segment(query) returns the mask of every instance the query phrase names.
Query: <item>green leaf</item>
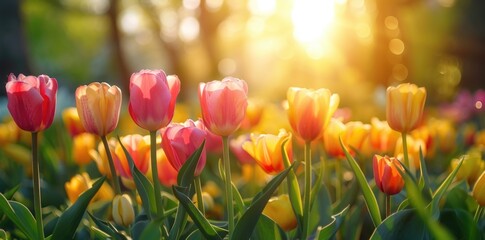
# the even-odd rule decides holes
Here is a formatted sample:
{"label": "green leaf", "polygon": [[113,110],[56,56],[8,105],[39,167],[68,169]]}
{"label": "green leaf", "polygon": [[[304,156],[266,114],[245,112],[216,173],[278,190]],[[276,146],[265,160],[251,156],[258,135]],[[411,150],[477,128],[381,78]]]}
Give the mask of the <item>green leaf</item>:
{"label": "green leaf", "polygon": [[459,162],[458,164],[453,171],[452,171],[435,192],[433,195],[433,198],[430,204],[431,206],[432,217],[438,218],[439,216],[439,204],[441,199],[452,182],[456,175],[464,160],[463,161],[463,157]]}
{"label": "green leaf", "polygon": [[7,233],[2,229],[0,229],[0,239],[9,239]]}
{"label": "green leaf", "polygon": [[347,149],[344,145],[341,138],[339,138],[340,144],[352,169],[361,188],[363,193],[366,205],[371,216],[373,222],[376,227],[382,222],[380,211],[377,202],[376,198],[367,181],[364,174],[355,160],[349,153]]}
{"label": "green leaf", "polygon": [[441,212],[439,222],[454,235],[455,239],[483,239],[477,225],[474,221],[473,216],[468,212],[461,209],[446,209]]}
{"label": "green leaf", "polygon": [[99,230],[107,234],[117,240],[126,240],[127,238],[116,229],[110,222],[102,220],[94,216],[90,213],[88,211],[88,214],[95,224],[98,226]]}
{"label": "green leaf", "polygon": [[329,224],[332,220],[331,216],[332,214],[332,203],[330,195],[326,186],[323,182],[315,182],[314,185],[321,185],[318,192],[312,192],[314,200],[311,207],[310,216],[309,232],[315,232],[318,226],[323,226]]}
{"label": "green leaf", "polygon": [[403,239],[404,236],[407,239],[432,239],[432,238],[421,218],[417,215],[415,211],[410,209],[408,209],[395,213],[391,215],[382,222],[374,231],[369,240],[390,239]]}
{"label": "green leaf", "polygon": [[216,232],[216,231],[209,222],[196,207],[193,203],[190,198],[183,193],[183,188],[176,186],[172,186],[175,197],[179,199],[180,203],[185,209],[194,222],[198,227],[202,234],[208,239],[222,239],[227,233],[227,231],[220,233]]}
{"label": "green leaf", "polygon": [[420,189],[421,187],[423,193],[430,197],[431,196],[431,192],[429,176],[427,169],[427,168],[423,153],[421,148],[419,149],[420,165],[420,183],[419,181]]}
{"label": "green leaf", "polygon": [[142,206],[145,212],[151,216],[156,216],[156,206],[154,188],[152,184],[144,174],[140,172],[134,163],[133,159],[129,153],[124,146],[120,138],[118,136],[118,141],[121,146],[130,166],[131,172],[138,192],[142,201]]}
{"label": "green leaf", "polygon": [[277,239],[282,240],[287,239],[285,232],[271,219],[263,214],[259,219],[256,226],[254,231],[251,237],[253,239]]}
{"label": "green leaf", "polygon": [[233,192],[233,199],[235,203],[236,209],[238,214],[242,214],[246,209],[246,207],[244,203],[243,199],[239,191],[233,182],[231,181],[232,188]]}
{"label": "green leaf", "polygon": [[316,238],[316,239],[321,240],[325,240],[333,238],[337,232],[342,223],[344,219],[344,215],[346,215],[349,209],[349,206],[345,208],[340,212],[332,216],[332,222],[327,225],[323,227],[319,227],[318,230],[318,234]]}
{"label": "green leaf", "polygon": [[79,197],[75,203],[65,210],[63,214],[60,216],[52,235],[52,239],[72,239],[75,233],[78,226],[82,219],[86,209],[90,202],[104,182],[106,177],[102,177],[95,181],[91,188],[82,193]]}
{"label": "green leaf", "polygon": [[3,194],[0,193],[0,208],[5,215],[14,223],[21,232],[25,234],[28,238],[33,239],[37,239],[38,235],[36,221],[30,211],[25,206],[18,202],[14,201],[8,201]]}
{"label": "green leaf", "polygon": [[146,225],[139,239],[142,240],[158,240],[162,239],[161,231],[160,230],[160,226],[162,225],[162,221],[160,220],[156,220],[148,223],[148,225]]}
{"label": "green leaf", "polygon": [[198,162],[205,144],[205,140],[204,140],[197,150],[191,155],[183,165],[180,170],[177,177],[177,182],[179,186],[186,187],[193,183],[195,170],[198,164]]}
{"label": "green leaf", "polygon": [[277,175],[265,186],[261,192],[256,195],[248,208],[237,223],[233,234],[232,240],[248,239],[254,229],[263,210],[271,196],[276,189],[281,183],[292,169],[293,165],[291,167],[286,169]]}
{"label": "green leaf", "polygon": [[20,185],[18,185],[14,187],[13,188],[6,192],[5,193],[4,195],[6,199],[11,200],[16,192],[20,189]]}
{"label": "green leaf", "polygon": [[[298,223],[299,228],[301,228],[303,220],[303,215],[301,195],[297,177],[292,169],[288,174],[287,179],[289,198]],[[289,142],[289,138],[282,143],[281,150],[283,158],[283,161],[285,168],[290,168],[290,163],[289,158],[287,153],[285,150],[285,145]],[[294,169],[298,167],[296,162]],[[314,185],[319,185],[318,183]],[[319,177],[321,177],[322,173]]]}

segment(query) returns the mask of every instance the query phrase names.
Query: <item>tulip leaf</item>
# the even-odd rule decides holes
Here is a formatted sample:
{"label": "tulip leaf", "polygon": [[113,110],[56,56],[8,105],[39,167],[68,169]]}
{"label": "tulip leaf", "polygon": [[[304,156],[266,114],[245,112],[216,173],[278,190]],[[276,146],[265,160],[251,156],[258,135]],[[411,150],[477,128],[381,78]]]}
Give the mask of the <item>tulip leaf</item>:
{"label": "tulip leaf", "polygon": [[284,231],[270,218],[263,214],[262,214],[258,221],[254,231],[251,237],[253,239],[277,239],[282,240],[287,239],[287,237]]}
{"label": "tulip leaf", "polygon": [[18,185],[14,187],[13,188],[6,192],[5,193],[4,195],[6,199],[11,200],[16,192],[20,189],[20,185]]}
{"label": "tulip leaf", "polygon": [[[396,168],[404,179],[407,195],[409,202],[415,209],[406,209],[397,213],[405,212],[410,210],[416,213],[421,226],[422,227],[426,227],[429,231],[434,239],[447,240],[453,239],[448,231],[436,221],[437,219],[432,216],[426,207],[426,203],[422,196],[421,192],[416,182],[413,178],[411,173],[403,166],[405,170],[404,171],[398,167]],[[398,225],[405,224],[412,225],[407,223],[401,223]]]}
{"label": "tulip leaf", "polygon": [[318,229],[318,234],[316,238],[316,239],[321,240],[325,240],[333,238],[337,232],[339,228],[343,222],[344,218],[347,213],[349,209],[349,205],[340,212],[332,216],[332,221],[328,224],[326,226],[320,227]]}
{"label": "tulip leaf", "polygon": [[341,138],[339,138],[340,144],[352,169],[359,184],[362,190],[366,205],[371,216],[373,222],[376,227],[382,222],[380,211],[377,202],[376,198],[367,181],[364,174],[355,160],[349,153],[347,149],[344,145]]}
{"label": "tulip leaf", "polygon": [[[118,141],[123,150],[130,167],[131,172],[138,192],[142,201],[142,206],[145,212],[151,216],[156,216],[156,206],[154,188],[152,184],[144,174],[140,172],[134,163],[134,161],[130,154],[124,146],[120,138],[118,136]],[[153,179],[157,179],[156,177]]]}
{"label": "tulip leaf", "polygon": [[243,199],[240,193],[235,184],[231,181],[232,188],[233,192],[233,200],[234,200],[237,211],[237,212],[242,214],[246,209],[246,207],[244,203]]}
{"label": "tulip leaf", "polygon": [[420,163],[420,179],[419,183],[421,190],[422,188],[423,193],[429,195],[427,196],[431,196],[431,192],[429,176],[427,169],[426,163],[424,157],[421,147],[420,147],[419,151]]}
{"label": "tulip leaf", "polygon": [[89,217],[93,220],[94,223],[98,226],[99,230],[107,234],[113,238],[117,240],[126,240],[127,238],[116,229],[110,222],[102,220],[96,217],[90,213],[88,212]]}
{"label": "tulip leaf", "polygon": [[14,201],[10,201],[6,199],[4,195],[0,193],[0,208],[5,215],[16,225],[19,230],[23,233],[30,239],[38,239],[38,235],[36,221],[30,211],[25,206],[18,202]]}
{"label": "tulip leaf", "polygon": [[72,239],[75,233],[77,228],[83,217],[86,209],[88,207],[89,203],[98,191],[104,182],[106,177],[102,177],[95,181],[91,188],[82,193],[73,205],[66,209],[62,215],[60,216],[52,235],[52,239]]}
{"label": "tulip leaf", "polygon": [[175,197],[179,200],[180,204],[184,207],[186,211],[192,219],[206,239],[222,239],[227,233],[227,231],[221,232],[217,232],[210,223],[196,207],[188,196],[183,193],[184,189],[180,187],[176,186],[172,186]]}
{"label": "tulip leaf", "polygon": [[332,203],[330,195],[326,186],[320,181],[315,183],[315,185],[322,185],[318,188],[318,192],[312,192],[314,200],[311,206],[310,217],[309,232],[313,232],[318,226],[322,226],[326,225],[332,221],[331,214],[332,216]]}
{"label": "tulip leaf", "polygon": [[249,207],[244,213],[237,223],[232,236],[232,240],[248,239],[253,231],[263,210],[271,196],[276,189],[286,177],[288,173],[292,170],[293,166],[294,165],[284,170],[273,178],[263,189],[263,190],[256,195],[253,199]]}
{"label": "tulip leaf", "polygon": [[[303,215],[301,195],[300,189],[298,184],[298,180],[294,171],[298,167],[296,163],[294,169],[289,172],[287,178],[288,190],[290,201],[298,223],[299,230],[300,232],[303,220]],[[289,139],[286,139],[281,146],[281,150],[283,158],[283,162],[286,169],[290,167],[290,163],[289,159],[288,154],[285,150],[285,145],[288,143]],[[319,185],[318,183],[314,185]]]}
{"label": "tulip leaf", "polygon": [[162,224],[162,221],[160,220],[153,220],[155,221],[151,221],[146,225],[139,238],[141,240],[158,240],[162,239],[161,230],[160,228]]}
{"label": "tulip leaf", "polygon": [[198,148],[187,160],[183,165],[179,171],[178,174],[177,178],[177,182],[179,186],[186,187],[193,183],[194,179],[194,174],[197,166],[203,149],[205,144],[205,139],[200,146]]}
{"label": "tulip leaf", "polygon": [[436,218],[440,217],[439,216],[439,204],[441,199],[445,193],[455,177],[463,163],[464,159],[462,158],[459,162],[457,166],[455,168],[448,176],[438,188],[433,195],[433,198],[431,202],[431,209],[432,215]]}
{"label": "tulip leaf", "polygon": [[395,213],[386,218],[374,231],[369,240],[392,239],[401,239],[405,236],[406,239],[432,239],[431,234],[427,231],[426,226],[413,209],[407,209]]}

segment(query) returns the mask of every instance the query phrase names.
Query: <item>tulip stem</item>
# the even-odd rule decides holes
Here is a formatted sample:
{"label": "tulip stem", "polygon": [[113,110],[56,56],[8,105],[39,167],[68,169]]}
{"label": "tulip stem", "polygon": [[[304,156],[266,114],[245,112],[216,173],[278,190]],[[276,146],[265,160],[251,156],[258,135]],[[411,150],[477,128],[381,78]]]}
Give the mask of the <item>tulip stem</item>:
{"label": "tulip stem", "polygon": [[342,166],[341,159],[336,159],[335,165],[336,177],[337,180],[336,185],[336,202],[340,201],[340,200],[342,197],[342,181],[343,183],[342,175],[343,177],[342,170]]}
{"label": "tulip stem", "polygon": [[305,144],[304,150],[305,172],[304,170],[305,183],[304,200],[303,221],[303,225],[302,238],[300,239],[307,239],[309,227],[310,220],[309,215],[310,217],[310,212],[311,186],[311,151],[311,142],[307,141]]}
{"label": "tulip stem", "polygon": [[415,174],[415,168],[414,163],[413,161],[409,161],[408,151],[407,142],[407,137],[405,132],[403,132],[402,135],[402,142],[403,148],[404,162],[407,167],[409,167],[410,170],[413,175]]}
{"label": "tulip stem", "polygon": [[231,239],[235,225],[234,220],[233,200],[233,196],[231,180],[231,172],[229,154],[229,146],[228,139],[227,135],[222,137],[223,143],[223,159],[225,174],[225,189],[227,209],[228,223],[229,239]]}
{"label": "tulip stem", "polygon": [[385,199],[386,214],[386,218],[390,216],[391,214],[391,195],[386,194]]}
{"label": "tulip stem", "polygon": [[151,153],[150,151],[151,157],[150,159],[151,161],[152,176],[154,187],[155,197],[157,212],[158,217],[164,216],[163,215],[164,210],[163,208],[161,194],[161,187],[160,183],[158,179],[157,156],[156,149],[156,131],[150,131],[150,147]]}
{"label": "tulip stem", "polygon": [[40,178],[39,168],[38,149],[38,132],[32,132],[32,153],[33,183],[34,187],[33,189],[34,201],[35,219],[36,217],[37,228],[38,234],[40,238],[38,239],[44,239],[44,235],[42,215],[41,201]]}
{"label": "tulip stem", "polygon": [[121,194],[121,190],[119,182],[117,177],[115,168],[112,156],[106,136],[101,136],[101,139],[105,148],[105,151],[108,158],[108,161],[111,174],[111,178],[113,186],[114,186],[116,195]]}
{"label": "tulip stem", "polygon": [[200,176],[196,176],[194,179],[195,188],[196,192],[198,208],[203,215],[205,215],[205,211],[204,206],[202,195],[202,190]]}
{"label": "tulip stem", "polygon": [[475,213],[474,218],[475,223],[478,223],[483,212],[483,208],[479,205],[478,205]]}

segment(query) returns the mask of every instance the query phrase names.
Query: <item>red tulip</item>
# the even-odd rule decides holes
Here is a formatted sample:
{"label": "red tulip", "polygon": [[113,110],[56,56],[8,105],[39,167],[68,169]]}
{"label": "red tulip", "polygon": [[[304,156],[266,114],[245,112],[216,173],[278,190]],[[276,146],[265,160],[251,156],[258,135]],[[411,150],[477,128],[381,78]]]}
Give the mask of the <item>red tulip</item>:
{"label": "red tulip", "polygon": [[214,81],[206,83],[201,83],[199,86],[199,96],[202,112],[202,118],[205,125],[210,131],[219,136],[228,136],[237,130],[243,121],[248,103],[247,102],[247,95],[248,89],[245,81],[231,77],[227,77],[220,81]]}
{"label": "red tulip", "polygon": [[[175,123],[169,124],[166,128],[162,129],[162,148],[172,166],[178,171],[187,160],[200,146],[205,139],[206,135],[204,131],[196,127],[195,123],[190,119],[183,123]],[[204,146],[195,173],[195,177],[201,174],[206,162],[206,151]]]}
{"label": "red tulip", "polygon": [[374,176],[376,184],[380,190],[384,193],[388,195],[392,195],[396,194],[400,192],[404,186],[404,181],[398,170],[396,166],[400,167],[402,170],[402,167],[398,159],[392,157],[375,155],[373,159],[373,166]]}
{"label": "red tulip", "polygon": [[141,70],[140,72],[132,74],[130,81],[130,89],[129,112],[135,123],[142,128],[150,131],[154,131],[166,126],[171,121],[174,114],[176,99],[180,90],[180,81],[176,75],[167,76],[162,70]]}
{"label": "red tulip", "polygon": [[6,85],[6,89],[8,100],[8,109],[18,127],[26,131],[37,132],[48,128],[52,123],[54,116],[56,104],[56,95],[58,87],[57,80],[46,75],[41,75],[37,77],[33,76],[25,76],[21,74],[16,78],[14,74],[10,74]]}

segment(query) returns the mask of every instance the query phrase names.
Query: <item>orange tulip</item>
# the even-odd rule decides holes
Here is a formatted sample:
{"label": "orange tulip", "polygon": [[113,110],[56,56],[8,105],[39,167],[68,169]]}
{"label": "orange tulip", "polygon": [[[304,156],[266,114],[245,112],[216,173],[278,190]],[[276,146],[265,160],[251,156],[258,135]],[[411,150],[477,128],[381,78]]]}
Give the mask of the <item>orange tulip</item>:
{"label": "orange tulip", "polygon": [[[421,149],[423,156],[426,156],[427,152],[426,148],[426,144],[420,139],[416,139],[408,135],[406,136],[407,142],[407,147],[409,159],[410,162],[413,161],[414,165],[417,169],[420,167],[420,157],[419,150]],[[404,155],[403,147],[402,138],[399,138],[397,141],[394,156],[395,156],[400,159],[403,159]]]}
{"label": "orange tulip", "polygon": [[259,123],[262,117],[264,109],[264,104],[262,101],[253,99],[249,99],[245,117],[244,118],[241,124],[241,128],[245,130],[249,130],[255,126]]}
{"label": "orange tulip", "polygon": [[167,187],[171,187],[173,185],[177,184],[177,180],[178,172],[171,164],[168,159],[163,149],[159,149],[158,151],[157,149],[157,161],[158,175],[158,179],[160,183]]}
{"label": "orange tulip", "polygon": [[361,150],[363,144],[370,130],[370,125],[359,122],[349,122],[344,124],[339,120],[332,118],[326,130],[323,134],[323,139],[324,147],[327,153],[328,154],[335,157],[341,158],[345,157],[345,154],[339,143],[339,138],[341,138],[344,144],[350,147],[349,151],[352,155],[356,155],[354,150]]}
{"label": "orange tulip", "polygon": [[231,77],[227,77],[220,81],[214,81],[206,83],[201,83],[199,86],[199,97],[202,113],[202,118],[205,125],[212,133],[221,136],[228,136],[238,129],[245,116],[247,105],[247,98],[248,88],[245,81]]}
{"label": "orange tulip", "polygon": [[92,158],[91,157],[89,153],[89,151],[95,147],[95,140],[96,142],[95,135],[94,135],[87,133],[83,133],[74,137],[72,149],[73,149],[72,156],[74,161],[79,165],[84,165],[90,163]]}
{"label": "orange tulip", "polygon": [[115,85],[111,86],[106,83],[93,82],[91,84],[78,87],[76,91],[76,105],[80,119],[86,131],[101,136],[105,136],[115,129],[118,123],[122,99],[121,90]]}
{"label": "orange tulip", "polygon": [[286,140],[285,150],[289,158],[290,162],[292,162],[292,147],[291,142],[287,141],[287,140],[291,139],[291,134],[287,133],[285,129],[281,129],[278,135],[266,134],[254,135],[253,133],[251,136],[251,141],[244,142],[242,147],[248,154],[252,156],[265,172],[269,174],[276,174],[284,170],[283,156],[281,150],[282,145]]}
{"label": "orange tulip", "polygon": [[323,141],[325,152],[329,155],[335,157],[341,158],[345,156],[344,152],[339,143],[339,137],[344,134],[346,130],[346,126],[340,120],[332,118],[329,123],[327,129],[323,133]]}
{"label": "orange tulip", "polygon": [[379,155],[375,155],[373,158],[373,166],[374,176],[376,184],[380,190],[384,193],[388,195],[392,195],[396,194],[400,192],[404,186],[404,181],[401,175],[397,169],[399,166],[403,171],[403,169],[400,163],[396,158],[385,156],[383,157]]}
{"label": "orange tulip", "polygon": [[327,89],[320,88],[322,89],[313,90],[302,88],[290,87],[287,92],[288,108],[288,116],[291,127],[296,134],[305,141],[312,141],[320,137],[323,130],[325,130],[327,125],[338,106],[339,102],[339,97],[337,94],[333,94]]}
{"label": "orange tulip", "polygon": [[76,108],[74,107],[70,107],[65,109],[62,113],[62,117],[64,124],[71,136],[72,137],[85,132],[86,131],[81,121],[78,113]]}
{"label": "orange tulip", "polygon": [[[132,158],[136,167],[143,173],[145,173],[148,171],[149,163],[150,163],[148,154],[150,150],[150,145],[149,138],[136,134],[128,135],[121,138],[121,141],[123,145]],[[113,156],[114,164],[118,173],[123,177],[131,179],[132,175],[127,158],[120,144],[118,143],[115,149],[115,153]]]}
{"label": "orange tulip", "polygon": [[426,90],[422,87],[418,88],[415,84],[404,83],[406,84],[401,84],[396,87],[388,87],[387,91],[386,114],[388,123],[391,128],[399,132],[406,133],[416,128],[420,122],[422,117],[426,98]]}
{"label": "orange tulip", "polygon": [[399,132],[395,131],[391,129],[386,121],[381,121],[376,118],[371,118],[371,127],[369,135],[370,141],[373,148],[379,153],[393,153],[395,150],[396,141],[400,136]]}

